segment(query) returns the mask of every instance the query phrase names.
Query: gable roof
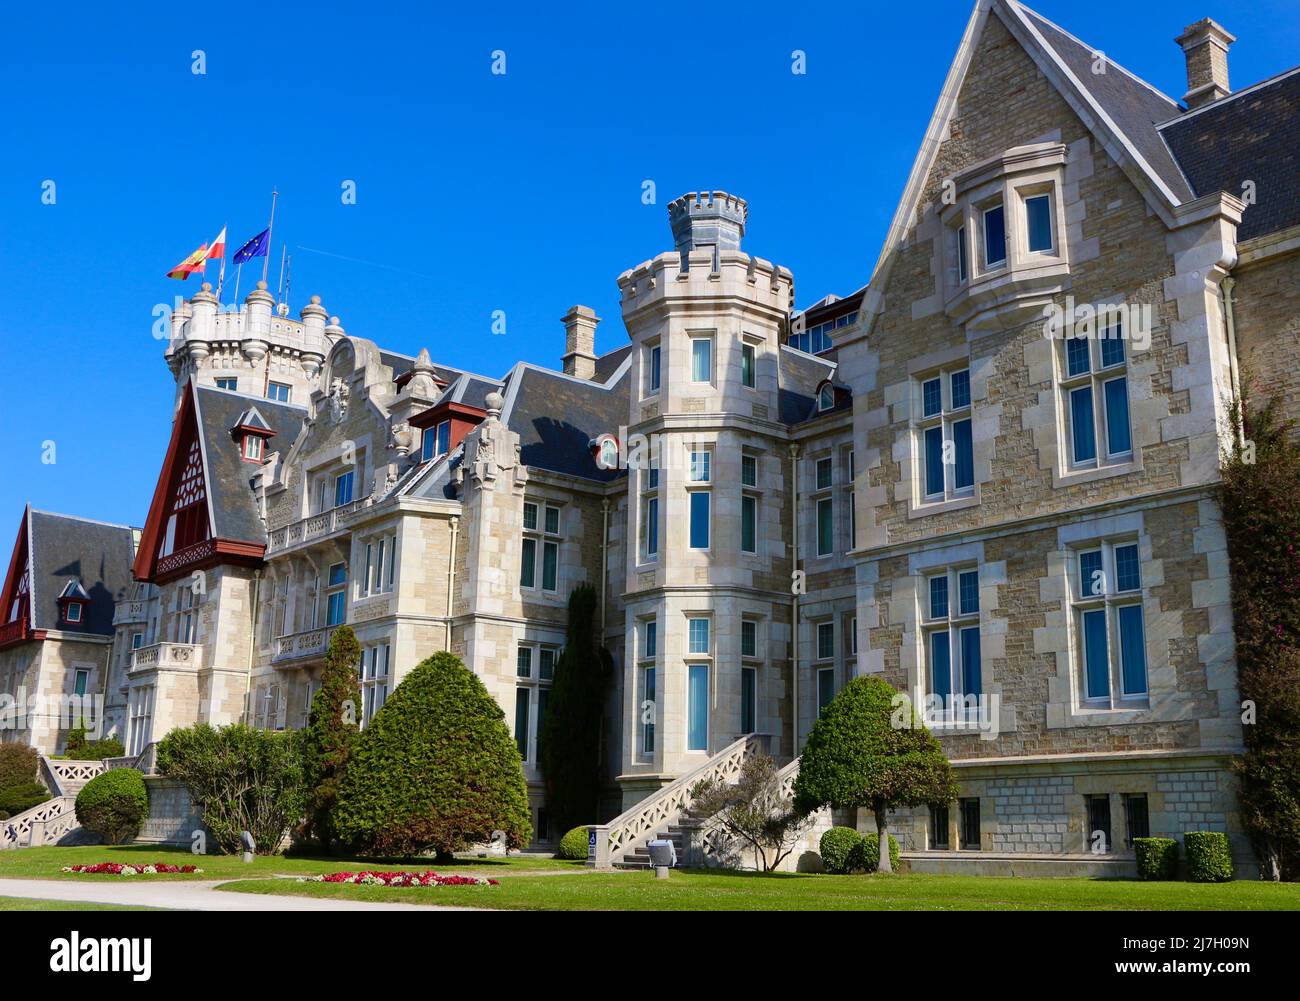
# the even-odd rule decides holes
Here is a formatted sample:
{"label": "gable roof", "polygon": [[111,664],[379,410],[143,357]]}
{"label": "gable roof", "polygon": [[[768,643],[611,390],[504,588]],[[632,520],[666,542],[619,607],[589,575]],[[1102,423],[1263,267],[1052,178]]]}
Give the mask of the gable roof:
{"label": "gable roof", "polygon": [[1245,180],[1255,182],[1254,202],[1246,207],[1237,231],[1240,241],[1300,224],[1300,67],[1243,90],[1162,124],[1160,132],[1198,197],[1222,190],[1241,197]]}
{"label": "gable roof", "polygon": [[833,377],[837,367],[835,362],[823,356],[809,354],[787,345],[780,347],[778,373],[780,421],[788,426],[798,424],[816,416],[816,393],[822,382]]}
{"label": "gable roof", "polygon": [[[28,616],[31,630],[56,630],[112,636],[115,602],[130,596],[132,586],[131,567],[134,554],[134,530],[129,527],[54,513],[28,509],[25,513],[13,557],[30,566]],[[80,623],[62,623],[59,604],[60,597],[75,597],[88,602]],[[5,590],[22,575],[22,566],[11,566]]]}

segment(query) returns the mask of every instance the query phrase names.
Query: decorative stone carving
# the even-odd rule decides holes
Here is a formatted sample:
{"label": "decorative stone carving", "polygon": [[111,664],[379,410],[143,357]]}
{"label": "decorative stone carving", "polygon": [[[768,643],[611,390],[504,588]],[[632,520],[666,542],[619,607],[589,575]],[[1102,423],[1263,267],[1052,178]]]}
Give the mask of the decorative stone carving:
{"label": "decorative stone carving", "polygon": [[350,395],[350,391],[346,383],[341,378],[335,378],[332,383],[329,398],[331,419],[337,424],[341,423],[347,417]]}

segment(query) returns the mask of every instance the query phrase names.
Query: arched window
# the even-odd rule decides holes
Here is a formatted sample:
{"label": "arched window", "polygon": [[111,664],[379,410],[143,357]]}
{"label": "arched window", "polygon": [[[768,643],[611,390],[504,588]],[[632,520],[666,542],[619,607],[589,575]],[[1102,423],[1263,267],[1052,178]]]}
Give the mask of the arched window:
{"label": "arched window", "polygon": [[828,382],[823,384],[818,394],[817,408],[819,413],[833,409],[835,404],[835,394],[833,385]]}

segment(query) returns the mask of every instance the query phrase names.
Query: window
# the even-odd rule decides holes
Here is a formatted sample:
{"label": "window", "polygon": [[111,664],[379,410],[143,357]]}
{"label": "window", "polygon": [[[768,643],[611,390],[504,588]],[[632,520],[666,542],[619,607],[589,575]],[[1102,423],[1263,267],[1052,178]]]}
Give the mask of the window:
{"label": "window", "polygon": [[177,612],[174,631],[175,643],[192,644],[194,640],[194,593],[188,581],[184,581],[177,589],[175,607]]}
{"label": "window", "polygon": [[986,271],[1006,264],[1005,214],[1003,204],[998,204],[982,211],[984,263]]}
{"label": "window", "polygon": [[1109,320],[1099,337],[1077,336],[1063,339],[1064,371],[1061,384],[1068,424],[1067,433],[1070,461],[1074,467],[1094,467],[1106,462],[1127,461],[1133,456],[1124,336],[1121,317],[1117,314]]}
{"label": "window", "polygon": [[338,507],[350,503],[353,495],[354,472],[350,470],[335,476],[334,485],[334,506]]}
{"label": "window", "polygon": [[950,846],[949,821],[949,808],[945,806],[930,806],[929,845],[930,850],[949,850]]}
{"label": "window", "polygon": [[757,621],[745,618],[741,623],[741,657],[757,658]]}
{"label": "window", "polygon": [[345,621],[347,600],[346,589],[347,581],[346,564],[338,563],[330,566],[327,579],[326,618],[326,625],[331,626],[341,624]]}
{"label": "window", "polygon": [[82,698],[86,696],[89,679],[89,670],[79,669],[75,671],[74,680],[74,693],[77,697]]}
{"label": "window", "polygon": [[750,554],[755,554],[757,550],[757,516],[758,498],[752,494],[746,492],[742,495],[741,514],[741,551]]}
{"label": "window", "polygon": [[1025,198],[1025,210],[1027,233],[1027,244],[1030,252],[1051,252],[1053,247],[1051,201],[1050,194],[1041,194]]}
{"label": "window", "polygon": [[128,706],[128,755],[139,755],[151,741],[152,712],[154,701],[154,686],[134,688],[130,691]]}
{"label": "window", "polygon": [[389,663],[390,647],[386,644],[363,649],[362,660],[359,669],[359,678],[362,695],[362,726],[367,725],[386,701],[389,689]]}
{"label": "window", "polygon": [[[809,353],[818,354],[831,350],[833,346],[832,334],[835,329],[851,325],[856,322],[857,314],[854,312],[810,327],[805,330],[793,330],[788,342],[791,347]],[[804,317],[800,317],[801,323]]]}
{"label": "window", "polygon": [[815,513],[816,555],[820,557],[831,555],[834,551],[834,505],[833,498],[829,492],[834,483],[833,458],[818,458],[815,463],[815,490],[821,492],[814,495],[813,501]]}
{"label": "window", "polygon": [[923,379],[920,384],[921,417],[918,423],[922,446],[921,450],[923,495],[927,501],[938,501],[968,495],[973,491],[974,479],[970,381],[968,368],[960,368]]}
{"label": "window", "polygon": [[939,721],[962,721],[978,710],[976,702],[982,693],[981,652],[979,614],[979,586],[978,571],[972,567],[946,570],[926,578],[922,599],[924,653],[930,694],[944,700],[944,710]]}
{"label": "window", "polygon": [[641,543],[643,560],[657,559],[659,545],[660,502],[658,494],[658,470],[651,468],[642,473],[642,491],[641,496],[642,514]]}
{"label": "window", "polygon": [[395,570],[398,559],[398,539],[396,534],[390,537],[389,555],[389,560],[387,584],[387,588],[391,591],[394,587],[395,575]]}
{"label": "window", "polygon": [[219,377],[215,379],[216,388],[231,391],[237,391],[237,385],[238,381],[236,377]]}
{"label": "window", "polygon": [[711,651],[710,634],[710,620],[706,618],[690,618],[688,622],[688,652],[692,654],[707,654]]}
{"label": "window", "polygon": [[[520,587],[534,588],[540,585],[537,579],[537,558],[539,550],[541,554],[540,589],[545,592],[554,592],[558,590],[558,561],[560,545],[560,508],[553,505],[541,505],[527,501],[523,506],[523,522],[525,535],[522,541],[521,558]],[[539,512],[542,516],[541,531],[538,527]]]}
{"label": "window", "polygon": [[745,734],[754,733],[756,729],[757,705],[757,669],[750,667],[741,667],[741,732]]}
{"label": "window", "polygon": [[443,420],[433,427],[427,428],[423,431],[422,440],[422,460],[426,461],[430,459],[444,455],[449,451],[450,443],[450,420]]}
{"label": "window", "polygon": [[542,731],[559,650],[556,646],[522,642],[516,649],[516,705],[515,738],[521,756],[525,762],[535,764],[540,760]]}
{"label": "window", "polygon": [[384,571],[385,553],[387,540],[381,538],[376,545],[376,558],[372,585],[371,588],[372,593],[381,593],[384,589]]}
{"label": "window", "polygon": [[657,652],[657,621],[652,620],[645,622],[643,630],[643,656],[647,658],[652,658],[656,656]]}
{"label": "window", "polygon": [[976,798],[967,798],[958,800],[960,813],[959,844],[960,850],[980,850],[980,800]]}
{"label": "window", "polygon": [[835,405],[835,395],[833,385],[827,384],[819,390],[817,408],[819,413],[828,411],[833,409]]}
{"label": "window", "polygon": [[1088,827],[1086,834],[1087,847],[1091,852],[1110,853],[1112,849],[1110,798],[1104,795],[1089,795],[1085,797]]}
{"label": "window", "polygon": [[68,623],[80,623],[82,619],[82,603],[73,601],[66,604],[65,609],[65,618]]}
{"label": "window", "polygon": [[291,387],[287,384],[272,381],[268,383],[266,398],[280,402],[289,402],[291,394]]}
{"label": "window", "polygon": [[755,372],[756,350],[754,345],[746,343],[741,347],[741,380],[743,387],[754,388],[756,384]]}
{"label": "window", "polygon": [[1123,794],[1126,826],[1126,848],[1133,849],[1135,838],[1145,838],[1150,836],[1148,802],[1146,794]]}
{"label": "window", "polygon": [[956,256],[958,272],[958,282],[963,283],[967,282],[969,271],[968,262],[967,231],[965,226],[960,226],[955,230],[956,248]]}
{"label": "window", "polygon": [[647,371],[646,390],[648,395],[653,395],[659,393],[661,382],[661,344],[655,343],[647,348],[646,355],[646,365]]}
{"label": "window", "polygon": [[1145,699],[1147,695],[1147,671],[1142,587],[1138,544],[1134,541],[1114,543],[1108,542],[1076,550],[1077,573],[1072,574],[1071,590],[1080,653],[1083,698],[1094,707],[1113,708],[1117,705],[1113,693],[1118,691],[1121,699]]}
{"label": "window", "polygon": [[687,751],[708,751],[710,685],[709,680],[709,666],[705,664],[690,664],[688,668],[688,700]]}
{"label": "window", "polygon": [[833,659],[835,650],[834,633],[834,622],[823,622],[816,625],[817,660],[828,660]]}
{"label": "window", "polygon": [[742,455],[741,464],[741,481],[743,486],[757,486],[757,457],[753,455]]}
{"label": "window", "polygon": [[695,337],[691,338],[692,362],[692,383],[711,383],[713,379],[713,337]]}
{"label": "window", "polygon": [[819,714],[828,706],[835,696],[834,668],[824,668],[817,671],[817,708]]}
{"label": "window", "polygon": [[848,547],[851,551],[856,545],[856,507],[854,490],[856,477],[854,452],[852,446],[848,445],[841,449],[842,467],[844,471],[843,482],[843,503],[849,514],[849,522]]}
{"label": "window", "polygon": [[642,681],[641,728],[642,753],[648,756],[654,754],[655,748],[656,682],[656,666],[648,665],[641,668]]}
{"label": "window", "polygon": [[689,549],[706,550],[710,548],[711,525],[711,493],[707,486],[711,481],[711,452],[707,450],[690,452],[689,483],[696,486],[688,486],[689,504]]}
{"label": "window", "polygon": [[265,441],[261,436],[252,434],[245,434],[242,439],[242,459],[249,461],[255,461],[260,462],[263,458]]}

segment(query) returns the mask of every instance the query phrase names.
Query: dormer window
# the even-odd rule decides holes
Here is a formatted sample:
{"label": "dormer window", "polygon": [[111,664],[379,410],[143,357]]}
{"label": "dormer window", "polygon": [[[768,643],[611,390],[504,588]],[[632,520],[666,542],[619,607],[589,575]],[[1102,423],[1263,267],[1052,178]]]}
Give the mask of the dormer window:
{"label": "dormer window", "polygon": [[68,581],[57,600],[60,611],[60,620],[67,625],[79,625],[84,621],[86,606],[89,602],[89,596],[78,579],[74,578]]}
{"label": "dormer window", "polygon": [[243,436],[242,457],[245,461],[262,462],[265,442],[262,437],[250,433]]}
{"label": "dormer window", "polygon": [[823,384],[818,394],[817,407],[818,414],[832,410],[835,405],[835,393],[833,385],[828,382]]}
{"label": "dormer window", "polygon": [[276,434],[256,407],[251,407],[240,415],[230,434],[239,445],[241,461],[260,464],[265,460],[267,441]]}
{"label": "dormer window", "polygon": [[423,433],[422,442],[422,457],[424,461],[446,454],[449,449],[451,424],[449,420],[443,420],[434,427],[426,428]]}

